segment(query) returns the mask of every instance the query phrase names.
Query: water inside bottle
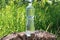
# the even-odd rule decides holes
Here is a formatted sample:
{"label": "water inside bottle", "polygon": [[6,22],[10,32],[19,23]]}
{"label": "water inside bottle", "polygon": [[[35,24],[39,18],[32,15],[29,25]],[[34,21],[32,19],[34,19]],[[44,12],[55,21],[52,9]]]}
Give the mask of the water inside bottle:
{"label": "water inside bottle", "polygon": [[29,36],[30,36],[32,30],[33,32],[35,28],[34,27],[34,14],[35,10],[33,6],[32,7],[32,3],[29,3],[29,4],[26,9],[26,35]]}

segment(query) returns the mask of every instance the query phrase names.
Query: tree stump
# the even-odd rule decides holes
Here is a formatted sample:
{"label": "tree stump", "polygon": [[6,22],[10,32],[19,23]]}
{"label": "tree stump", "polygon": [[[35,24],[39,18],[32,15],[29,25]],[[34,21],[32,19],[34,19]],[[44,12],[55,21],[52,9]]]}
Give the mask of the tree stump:
{"label": "tree stump", "polygon": [[29,36],[26,36],[25,32],[15,33],[10,34],[0,39],[1,40],[56,40],[56,36],[50,33],[43,31],[36,31],[30,34],[32,35],[28,37]]}

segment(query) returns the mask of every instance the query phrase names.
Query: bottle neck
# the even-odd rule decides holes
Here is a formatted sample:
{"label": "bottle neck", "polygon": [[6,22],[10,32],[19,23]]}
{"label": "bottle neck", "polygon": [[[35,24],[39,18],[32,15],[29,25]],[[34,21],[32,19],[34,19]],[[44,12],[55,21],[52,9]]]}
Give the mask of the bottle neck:
{"label": "bottle neck", "polygon": [[33,3],[29,3],[29,6],[33,5],[31,4]]}

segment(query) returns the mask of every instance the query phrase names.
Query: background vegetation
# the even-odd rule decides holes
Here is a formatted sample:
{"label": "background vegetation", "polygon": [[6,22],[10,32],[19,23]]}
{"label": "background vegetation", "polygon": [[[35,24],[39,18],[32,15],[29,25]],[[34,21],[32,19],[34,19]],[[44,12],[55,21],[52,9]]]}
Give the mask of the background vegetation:
{"label": "background vegetation", "polygon": [[[24,0],[0,0],[0,37],[1,37],[10,33],[15,32],[20,32],[25,31],[26,23],[26,19],[25,21],[26,17],[26,8],[28,4],[29,3]],[[35,29],[38,30],[44,30],[57,35],[60,36],[60,1],[58,1],[52,0],[52,2],[47,0],[34,0],[33,3],[33,5],[35,9]]]}

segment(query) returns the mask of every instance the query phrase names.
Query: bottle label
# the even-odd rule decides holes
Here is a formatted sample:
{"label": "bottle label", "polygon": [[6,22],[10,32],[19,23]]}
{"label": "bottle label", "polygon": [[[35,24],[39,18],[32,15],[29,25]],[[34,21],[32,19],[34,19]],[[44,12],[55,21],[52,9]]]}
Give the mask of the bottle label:
{"label": "bottle label", "polygon": [[34,20],[34,16],[28,16],[28,20]]}

